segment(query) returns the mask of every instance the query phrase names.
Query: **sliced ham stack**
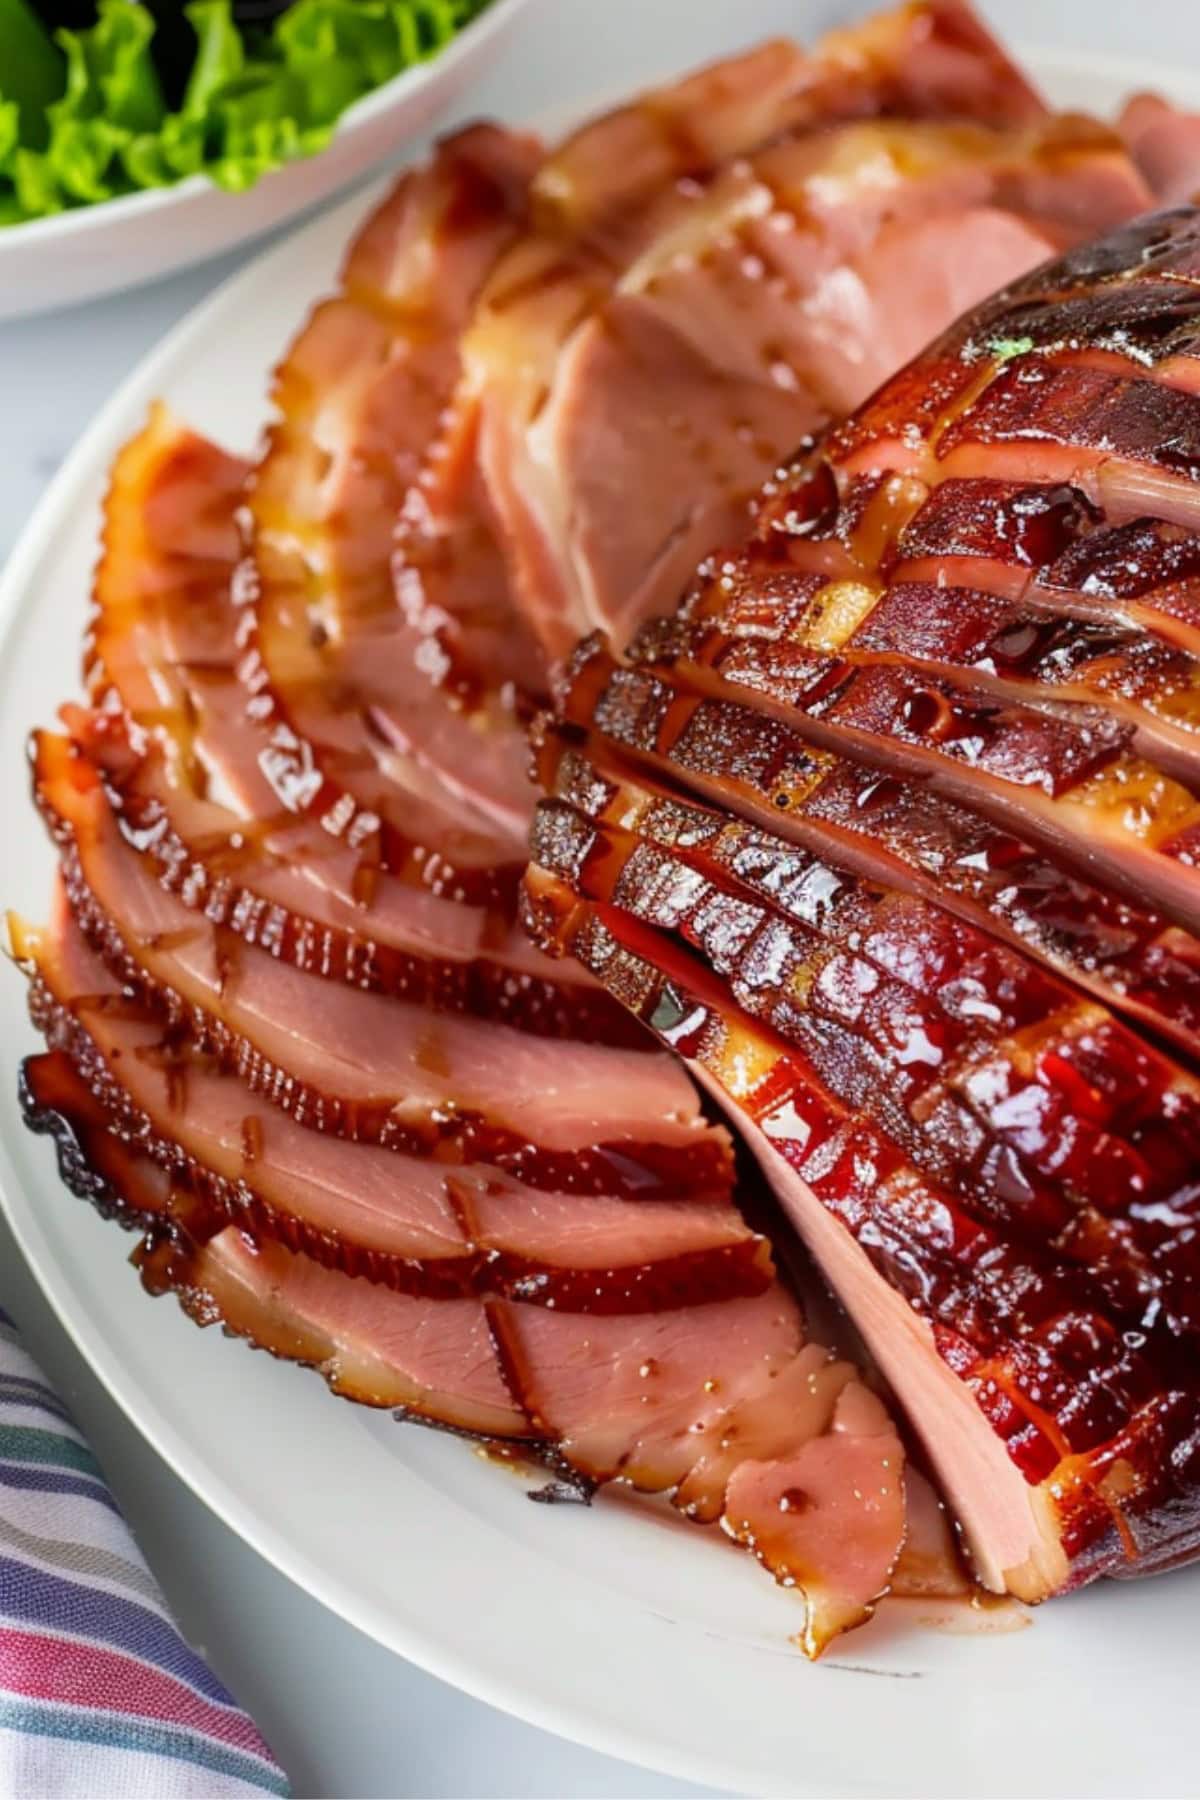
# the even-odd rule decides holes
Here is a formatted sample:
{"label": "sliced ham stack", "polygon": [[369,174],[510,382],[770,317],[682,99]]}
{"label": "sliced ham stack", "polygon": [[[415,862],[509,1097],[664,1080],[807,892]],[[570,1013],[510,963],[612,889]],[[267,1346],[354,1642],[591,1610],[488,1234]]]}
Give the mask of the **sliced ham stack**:
{"label": "sliced ham stack", "polygon": [[1034,1600],[1102,1573],[1137,1576],[1186,1560],[1200,1551],[1200,1274],[1194,1220],[1200,1196],[1200,1100],[1195,1003],[1200,941],[1197,589],[1200,506],[1200,209],[1149,216],[1018,281],[953,327],[859,411],[772,478],[747,547],[710,557],[672,620],[645,625],[620,659],[595,638],[581,646],[563,677],[561,718],[541,733],[543,783],[527,903],[543,943],[565,945],[692,1064],[741,1125],[783,1205],[854,1317],[928,1450],[987,1585]]}
{"label": "sliced ham stack", "polygon": [[[1144,210],[1151,192],[1119,136],[1085,119],[1054,117],[960,4],[908,6],[807,52],[772,44],[596,120],[548,157],[533,139],[483,125],[454,136],[379,207],[274,378],[274,414],[256,462],[229,455],[159,408],[114,464],[85,659],[86,697],[31,742],[33,796],[61,860],[48,926],[11,925],[45,1050],[24,1065],[24,1104],[76,1191],[139,1232],[143,1283],[276,1354],[317,1367],[347,1397],[518,1446],[576,1495],[618,1478],[731,1535],[807,1601],[806,1650],[868,1617],[882,1593],[962,1589],[948,1523],[879,1372],[897,1381],[935,1460],[939,1408],[975,1460],[947,1480],[983,1578],[1033,1596],[1111,1558],[1101,1523],[1155,1455],[1145,1408],[1171,1433],[1158,1350],[1128,1342],[1135,1288],[1175,1317],[1187,1300],[1169,1221],[1192,1145],[1191,1078],[1107,1007],[1190,1049],[1200,1026],[1185,860],[1158,842],[1167,810],[1187,843],[1191,741],[1182,690],[1191,653],[1180,463],[1047,475],[1027,506],[1009,468],[988,515],[968,436],[952,483],[935,490],[913,393],[806,454],[763,512],[752,556],[716,564],[677,619],[644,627],[800,438],[843,414],[960,310],[1047,256]],[[1160,583],[1114,634],[1087,545],[1121,478],[1126,496],[1167,494]],[[673,1050],[777,1143],[795,1144],[782,1197],[875,1353],[844,1320],[813,1337],[797,1240]],[[924,1367],[929,1327],[868,1269],[868,1241],[895,1271],[921,1271],[970,1316],[937,1326],[946,1375],[913,1401],[894,1321]],[[1078,1431],[1142,1433],[1027,1525],[1023,1481],[1061,1484],[1073,1381],[1088,1362]],[[597,624],[614,634],[574,656],[561,721],[541,729],[536,770],[555,795],[539,815],[529,905],[543,948],[517,917],[535,799],[526,729],[550,698],[553,660]],[[925,389],[966,376],[956,419],[997,357],[969,328],[937,352]],[[985,571],[950,624],[932,567],[951,544]],[[1036,284],[994,326],[1034,352],[1054,318]],[[1109,380],[1135,341],[1115,314],[1111,339],[1075,359],[1079,380]],[[1180,407],[1192,399],[1160,314],[1138,324]],[[905,740],[904,780],[863,775],[866,739]],[[1043,1287],[1058,1306],[1054,1337],[1018,1354],[1013,1309],[1044,1324]],[[1002,1522],[999,1542],[978,1527],[974,1484],[987,1478]],[[1128,1223],[1123,1186],[1149,1168],[1146,1219]],[[887,590],[879,572],[903,539],[908,584]],[[1035,1421],[1021,1411],[1040,1369],[1054,1385]],[[835,715],[843,664],[854,664],[854,716]],[[1036,1115],[1042,1065],[1056,1070],[1052,1112]],[[1118,894],[1109,866],[1127,846],[1138,859]],[[826,682],[798,724],[796,682]],[[1175,623],[1153,656],[1143,615]]]}

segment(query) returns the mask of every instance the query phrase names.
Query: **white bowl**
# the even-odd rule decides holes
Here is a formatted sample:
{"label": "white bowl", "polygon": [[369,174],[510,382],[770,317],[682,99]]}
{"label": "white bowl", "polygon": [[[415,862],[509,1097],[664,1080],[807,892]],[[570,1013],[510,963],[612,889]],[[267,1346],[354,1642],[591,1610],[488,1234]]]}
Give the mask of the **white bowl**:
{"label": "white bowl", "polygon": [[398,151],[407,140],[427,130],[477,74],[511,26],[526,0],[495,0],[436,57],[404,71],[348,108],[323,152],[291,163],[238,194],[224,191],[202,174],[174,184],[0,229],[0,320],[90,299],[151,280],[236,246],[316,205]]}

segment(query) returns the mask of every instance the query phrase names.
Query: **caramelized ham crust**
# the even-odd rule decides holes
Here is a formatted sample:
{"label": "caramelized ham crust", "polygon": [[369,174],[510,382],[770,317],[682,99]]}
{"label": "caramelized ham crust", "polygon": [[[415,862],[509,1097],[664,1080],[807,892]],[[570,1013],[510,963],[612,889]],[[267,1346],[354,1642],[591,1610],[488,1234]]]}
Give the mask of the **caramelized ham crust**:
{"label": "caramelized ham crust", "polygon": [[598,638],[582,643],[569,665],[562,692],[563,715],[574,726],[603,732],[602,756],[627,760],[646,778],[675,785],[683,769],[688,787],[721,811],[725,830],[782,880],[786,867],[774,861],[777,840],[874,881],[911,891],[1008,938],[1105,1000],[1148,1021],[1194,1054],[1200,1047],[1200,939],[1128,895],[1114,890],[1007,830],[991,816],[892,771],[817,748],[776,718],[764,716],[740,702],[683,691],[656,672],[619,665]]}
{"label": "caramelized ham crust", "polygon": [[[1008,1219],[1018,1193],[1022,1231],[1093,1260],[1107,1221],[1114,1265],[1132,1253],[1139,1288],[1150,1277],[1142,1253],[1158,1266],[1157,1285],[1180,1296],[1179,1323],[1186,1323],[1196,1274],[1186,1237],[1163,1237],[1156,1219],[1186,1204],[1200,1147],[1200,1084],[1128,1028],[1015,952],[921,901],[875,888],[812,860],[798,868],[794,889],[742,876],[710,851],[720,820],[674,803],[661,803],[630,780],[608,782],[593,771],[589,781],[573,771],[567,789],[575,804],[543,808],[535,829],[534,860],[571,880],[589,898],[612,903],[697,950],[726,981],[739,1006],[803,1050],[818,1073],[845,1103],[874,1117],[924,1170],[956,1189],[987,1216]],[[768,843],[757,866],[783,876],[790,858],[772,859]],[[1082,1111],[1075,1070],[1085,1065],[1092,1100]]]}
{"label": "caramelized ham crust", "polygon": [[[1194,1049],[1196,771],[1193,756],[1192,529],[1200,455],[1199,213],[1186,209],[1150,218],[1019,281],[959,324],[768,485],[749,547],[710,558],[673,621],[644,629],[624,666],[592,641],[563,678],[564,731],[543,730],[540,766],[555,795],[540,808],[526,902],[541,943],[572,952],[679,1052],[740,1122],[767,1175],[902,1399],[966,1531],[977,1571],[988,1584],[1034,1599],[1101,1574],[1147,1574],[1200,1551],[1199,1277],[1191,1218],[1200,1189],[1200,1087],[1192,1070],[1139,1028],[1146,1019]],[[1131,1012],[1122,1024],[1080,988]],[[1175,957],[1179,988],[1157,978]]]}

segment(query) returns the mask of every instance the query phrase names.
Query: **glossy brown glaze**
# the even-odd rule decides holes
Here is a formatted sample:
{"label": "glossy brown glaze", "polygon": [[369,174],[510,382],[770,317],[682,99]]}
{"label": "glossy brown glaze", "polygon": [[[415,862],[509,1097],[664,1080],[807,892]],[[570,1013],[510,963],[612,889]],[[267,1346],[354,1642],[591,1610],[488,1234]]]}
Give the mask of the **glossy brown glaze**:
{"label": "glossy brown glaze", "polygon": [[[938,1355],[966,1385],[1023,1480],[1049,1496],[1072,1584],[1105,1573],[1148,1571],[1169,1554],[1184,1559],[1199,1542],[1191,1452],[1200,1406],[1194,1387],[1195,1358],[1169,1328],[1146,1331],[1136,1296],[1128,1296],[1136,1327],[1122,1326],[1121,1307],[1102,1261],[1089,1269],[1053,1259],[962,1210],[948,1195],[915,1174],[893,1142],[861,1118],[847,1118],[804,1059],[752,1025],[700,963],[684,961],[659,937],[615,910],[572,904],[568,888],[559,902],[538,883],[539,918],[556,912],[561,938],[668,1042],[713,1074],[722,1092],[765,1131],[771,1145],[864,1249],[876,1272],[930,1322]],[[1183,1447],[1175,1459],[1167,1451],[1171,1440]]]}
{"label": "glossy brown glaze", "polygon": [[608,782],[576,759],[563,770],[564,805],[543,807],[534,831],[534,859],[571,879],[591,898],[610,902],[697,950],[727,982],[740,1007],[801,1049],[842,1101],[873,1116],[921,1167],[1008,1228],[1092,1258],[1106,1237],[1114,1265],[1130,1257],[1130,1292],[1138,1292],[1151,1257],[1167,1286],[1179,1283],[1181,1328],[1190,1329],[1192,1293],[1199,1273],[1187,1232],[1162,1221],[1187,1215],[1200,1148],[1200,1089],[1189,1074],[1040,968],[924,901],[876,888],[764,835],[739,853],[720,847],[721,817],[649,794],[632,776]]}
{"label": "glossy brown glaze", "polygon": [[925,783],[824,751],[741,703],[689,694],[648,670],[621,667],[593,640],[578,651],[561,696],[566,718],[583,729],[598,723],[606,739],[666,783],[685,786],[724,810],[730,831],[765,832],[883,884],[913,890],[971,921],[1007,937],[1107,1002],[1142,1018],[1195,1055],[1200,1049],[1200,940],[1133,899],[1124,887],[1116,893]]}

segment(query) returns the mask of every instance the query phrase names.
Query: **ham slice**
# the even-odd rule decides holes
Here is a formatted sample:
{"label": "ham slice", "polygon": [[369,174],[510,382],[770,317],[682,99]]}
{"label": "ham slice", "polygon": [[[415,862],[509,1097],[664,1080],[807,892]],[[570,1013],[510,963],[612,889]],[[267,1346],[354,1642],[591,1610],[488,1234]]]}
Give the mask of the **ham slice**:
{"label": "ham slice", "polygon": [[533,1435],[529,1420],[515,1403],[494,1362],[483,1303],[477,1299],[427,1299],[405,1294],[331,1270],[275,1241],[253,1238],[243,1225],[227,1225],[173,1185],[163,1169],[110,1132],[105,1114],[64,1052],[28,1058],[23,1070],[23,1099],[30,1128],[55,1136],[64,1180],[101,1211],[147,1233],[135,1256],[150,1293],[175,1292],[196,1323],[218,1325],[277,1356],[316,1367],[334,1392],[369,1406],[393,1408],[473,1433],[525,1440]]}
{"label": "ham slice", "polygon": [[[162,747],[173,784],[185,798],[211,799],[232,815],[229,830],[251,821],[281,862],[299,863],[310,887],[332,865],[328,885],[350,907],[372,897],[388,874],[450,899],[470,900],[500,911],[512,876],[495,876],[495,844],[477,832],[449,827],[437,850],[419,851],[412,837],[364,814],[342,788],[324,781],[298,740],[252,716],[237,677],[237,615],[229,599],[237,552],[236,517],[245,467],[156,407],[146,427],[118,456],[107,506],[105,552],[97,573],[89,648],[89,676],[93,697],[104,710],[118,710]],[[198,562],[191,541],[200,530],[217,531],[227,554]],[[410,824],[432,823],[411,799]],[[349,868],[339,867],[338,848],[344,849]]]}
{"label": "ham slice", "polygon": [[295,743],[283,743],[248,716],[236,674],[235,616],[228,596],[238,547],[233,521],[245,467],[157,408],[145,428],[118,456],[106,505],[105,550],[97,575],[89,647],[90,680],[100,710],[65,709],[69,728],[90,761],[101,766],[122,833],[153,863],[163,884],[205,917],[287,961],[370,988],[480,1011],[530,1029],[630,1040],[609,1004],[597,1005],[578,982],[563,982],[512,925],[518,863],[496,872],[493,845],[458,831],[425,846],[361,817],[338,789],[321,788],[317,806],[309,777],[296,781]]}
{"label": "ham slice", "polygon": [[[550,1179],[590,1185],[604,1166],[634,1191],[705,1189],[720,1192],[727,1180],[728,1144],[702,1119],[694,1090],[672,1059],[580,1044],[567,1068],[555,1043],[483,1021],[442,1017],[303,975],[258,952],[244,952],[231,964],[214,934],[169,911],[169,898],[148,884],[146,895],[155,910],[126,916],[125,937],[86,888],[76,888],[75,903],[83,928],[107,960],[113,991],[139,995],[168,1031],[184,1081],[189,1048],[213,1055],[255,1095],[316,1132],[430,1155],[439,1146],[476,1147]],[[86,959],[64,979],[63,995],[92,993],[96,964]]]}

